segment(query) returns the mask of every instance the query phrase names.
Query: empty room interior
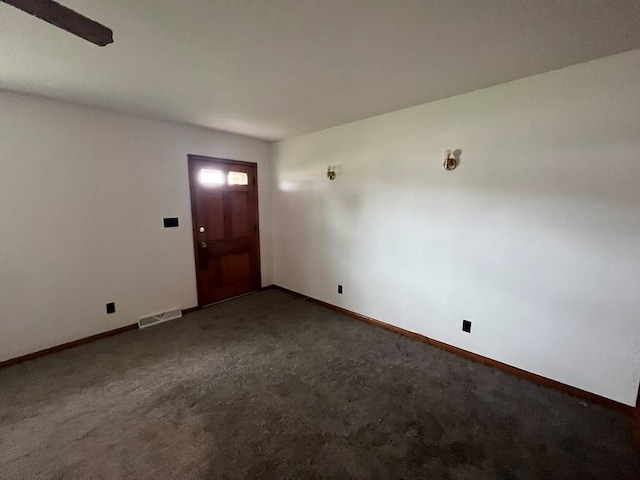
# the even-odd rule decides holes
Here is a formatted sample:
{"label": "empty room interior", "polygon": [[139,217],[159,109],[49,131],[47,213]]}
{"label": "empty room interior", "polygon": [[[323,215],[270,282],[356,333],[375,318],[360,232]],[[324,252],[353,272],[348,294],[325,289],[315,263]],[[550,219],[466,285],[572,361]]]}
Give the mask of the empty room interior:
{"label": "empty room interior", "polygon": [[640,3],[635,0],[78,0],[0,0],[0,480],[137,479],[639,479],[640,472]]}

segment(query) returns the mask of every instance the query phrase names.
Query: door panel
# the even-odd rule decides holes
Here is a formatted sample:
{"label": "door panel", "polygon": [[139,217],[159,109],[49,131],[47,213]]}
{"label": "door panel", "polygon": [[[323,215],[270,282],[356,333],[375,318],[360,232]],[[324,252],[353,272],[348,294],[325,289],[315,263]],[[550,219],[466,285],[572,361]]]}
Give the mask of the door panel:
{"label": "door panel", "polygon": [[199,201],[196,205],[196,216],[199,221],[199,228],[204,227],[205,232],[199,232],[199,241],[205,241],[224,240],[224,224],[223,191],[207,191],[205,190],[199,193]]}
{"label": "door panel", "polygon": [[256,290],[260,287],[259,241],[258,226],[258,204],[256,180],[257,168],[256,164],[189,155],[189,169],[193,222],[193,232],[199,305],[203,306]]}
{"label": "door panel", "polygon": [[248,221],[250,213],[248,192],[230,192],[231,199],[230,204],[231,230],[231,238],[239,238],[248,237],[250,234],[250,222]]}
{"label": "door panel", "polygon": [[248,253],[241,253],[237,254],[232,254],[221,257],[221,278],[223,284],[231,284],[249,280],[251,276],[250,258]]}

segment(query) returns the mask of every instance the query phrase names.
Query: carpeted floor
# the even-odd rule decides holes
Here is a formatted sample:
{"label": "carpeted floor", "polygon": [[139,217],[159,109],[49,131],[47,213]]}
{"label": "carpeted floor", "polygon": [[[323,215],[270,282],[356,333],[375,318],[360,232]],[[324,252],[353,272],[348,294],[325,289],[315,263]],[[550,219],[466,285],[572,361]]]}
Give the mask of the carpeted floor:
{"label": "carpeted floor", "polygon": [[401,336],[358,321],[279,291],[270,290],[215,306],[170,323],[140,331],[133,331],[23,364],[0,370],[0,479],[280,479],[284,478],[395,479],[640,479],[640,466],[628,417],[536,385]]}

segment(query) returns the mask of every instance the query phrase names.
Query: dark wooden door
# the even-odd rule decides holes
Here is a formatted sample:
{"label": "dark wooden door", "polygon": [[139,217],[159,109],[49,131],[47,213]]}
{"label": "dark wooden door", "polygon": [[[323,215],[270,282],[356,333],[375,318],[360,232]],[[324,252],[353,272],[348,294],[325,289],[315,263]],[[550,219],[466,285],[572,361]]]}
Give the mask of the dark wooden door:
{"label": "dark wooden door", "polygon": [[189,169],[198,298],[199,306],[203,306],[260,289],[260,268],[258,222],[257,165],[252,163],[188,155]]}

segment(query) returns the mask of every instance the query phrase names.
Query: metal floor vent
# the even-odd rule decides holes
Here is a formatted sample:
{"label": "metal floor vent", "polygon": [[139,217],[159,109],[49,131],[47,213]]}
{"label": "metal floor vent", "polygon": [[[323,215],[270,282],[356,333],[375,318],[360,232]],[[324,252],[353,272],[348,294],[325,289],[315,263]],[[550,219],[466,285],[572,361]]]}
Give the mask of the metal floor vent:
{"label": "metal floor vent", "polygon": [[151,315],[147,317],[141,318],[138,321],[138,325],[140,329],[155,325],[161,323],[166,322],[183,316],[179,307],[171,310],[156,314]]}

